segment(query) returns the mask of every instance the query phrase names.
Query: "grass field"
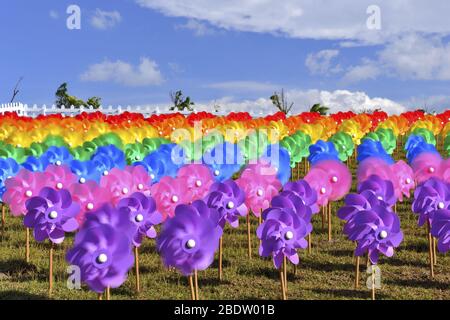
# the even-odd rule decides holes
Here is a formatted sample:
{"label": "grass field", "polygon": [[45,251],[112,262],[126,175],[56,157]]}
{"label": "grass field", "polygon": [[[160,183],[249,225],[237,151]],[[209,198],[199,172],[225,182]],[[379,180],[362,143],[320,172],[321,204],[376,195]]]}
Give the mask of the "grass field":
{"label": "grass field", "polygon": [[[300,262],[295,275],[292,264],[288,269],[288,299],[371,299],[371,294],[365,285],[366,279],[366,269],[364,259],[362,260],[360,289],[354,290],[354,261],[353,254],[354,244],[346,239],[342,234],[343,223],[335,216],[336,210],[343,202],[333,203],[333,241],[328,243],[326,230],[322,228],[321,215],[314,216],[313,247],[312,255],[305,251],[300,252]],[[427,234],[425,228],[417,227],[416,216],[411,213],[411,201],[407,201],[397,206],[405,239],[392,258],[381,257],[380,262],[382,288],[377,291],[377,299],[450,299],[450,256],[439,254],[435,268],[435,279],[430,279],[429,274]],[[200,299],[280,299],[279,273],[275,269],[271,260],[259,258],[257,249],[258,241],[254,233],[253,238],[253,257],[250,261],[247,256],[247,240],[245,218],[238,229],[227,228],[224,237],[224,278],[222,282],[218,282],[216,262],[207,270],[199,273]],[[8,217],[5,233],[0,243],[0,299],[49,299],[47,294],[48,282],[48,262],[49,243],[39,244],[32,240],[31,247],[31,264],[25,263],[25,232],[21,219]],[[135,282],[134,274],[131,270],[128,279],[121,287],[111,291],[112,299],[190,299],[190,291],[187,279],[175,271],[165,270],[155,250],[154,240],[146,239],[140,250],[141,293],[136,294],[134,290]],[[71,245],[73,237],[69,237],[55,252],[55,275],[54,292],[50,299],[96,299],[97,295],[84,287],[80,290],[69,290],[66,286],[67,279],[65,253]],[[255,217],[252,221],[253,234],[258,225]],[[356,167],[352,166],[353,173]]]}

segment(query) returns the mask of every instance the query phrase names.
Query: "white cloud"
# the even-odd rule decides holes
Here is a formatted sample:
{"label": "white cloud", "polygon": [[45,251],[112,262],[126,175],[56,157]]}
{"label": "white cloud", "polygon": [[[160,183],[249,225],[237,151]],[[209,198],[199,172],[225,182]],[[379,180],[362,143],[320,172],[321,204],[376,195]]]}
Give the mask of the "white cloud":
{"label": "white cloud", "polygon": [[121,14],[117,11],[104,11],[100,9],[96,9],[95,13],[92,17],[90,22],[92,26],[98,29],[103,30],[109,29],[114,27],[116,25],[122,21],[122,19]]}
{"label": "white cloud", "polygon": [[412,97],[408,100],[403,103],[409,106],[413,109],[424,109],[429,111],[442,112],[446,110],[450,109],[450,96],[446,95],[431,95],[433,96],[419,97]]}
{"label": "white cloud", "polygon": [[332,73],[336,73],[341,71],[340,65],[332,66],[332,62],[339,54],[339,50],[323,50],[318,52],[308,54],[308,55],[305,61],[306,66],[312,74],[326,75]]}
{"label": "white cloud", "polygon": [[222,90],[227,91],[232,91],[239,92],[243,91],[250,92],[268,92],[272,93],[275,90],[279,90],[282,86],[275,84],[262,82],[250,81],[231,81],[227,82],[223,82],[208,84],[203,87]]}
{"label": "white cloud", "polygon": [[411,33],[399,37],[387,43],[385,47],[376,53],[376,58],[372,60],[364,59],[361,64],[349,67],[343,79],[344,83],[356,82],[369,79],[375,79],[381,75],[399,78],[409,80],[450,80],[450,42],[445,43],[440,37],[426,37],[415,33]]}
{"label": "white cloud", "polygon": [[245,0],[148,0],[135,0],[141,6],[157,10],[168,16],[181,17],[205,21],[217,27],[232,30],[279,34],[295,38],[329,39],[340,40],[356,40],[364,42],[377,43],[383,42],[395,36],[410,32],[435,33],[441,35],[450,35],[450,20],[448,14],[450,7],[448,0],[421,1],[393,0],[379,0],[375,2],[381,9],[381,18],[382,24],[380,30],[369,30],[366,23],[369,16],[366,11],[369,6],[374,4],[374,0],[323,0],[319,2],[311,0],[267,0],[263,1]]}
{"label": "white cloud", "polygon": [[[294,102],[294,106],[291,113],[296,114],[309,110],[312,105],[316,103],[320,103],[329,107],[331,113],[350,110],[357,112],[365,110],[374,110],[379,108],[391,114],[397,114],[408,110],[405,106],[389,99],[377,97],[369,97],[366,93],[357,91],[355,92],[344,90],[329,91],[312,89],[313,90],[303,90],[293,89],[285,92],[288,102]],[[197,104],[195,108],[199,111],[212,111],[214,105],[221,105],[221,112],[242,111],[246,111],[256,115],[264,114],[265,115],[274,113],[276,110],[273,106],[269,98],[260,98],[253,100],[237,100],[230,97],[225,97],[221,99]]]}
{"label": "white cloud", "polygon": [[58,19],[59,17],[59,16],[58,12],[54,10],[50,10],[49,15],[52,19]]}
{"label": "white cloud", "polygon": [[105,82],[109,81],[128,86],[139,86],[160,85],[164,80],[156,62],[147,58],[142,58],[140,64],[136,67],[126,62],[120,60],[114,61],[105,60],[104,62],[89,66],[87,70],[80,77],[81,81],[101,82]]}
{"label": "white cloud", "polygon": [[206,24],[194,19],[190,19],[184,24],[180,24],[175,26],[175,29],[178,30],[183,29],[193,31],[194,35],[199,37],[204,36],[211,35],[215,34],[215,30],[207,26]]}
{"label": "white cloud", "polygon": [[430,38],[426,38],[417,34],[409,34],[400,38],[396,41],[389,43],[379,54],[379,62],[394,73],[402,78],[408,79],[427,80],[450,80],[450,43],[444,43],[441,39],[436,37]]}
{"label": "white cloud", "polygon": [[343,84],[348,84],[362,81],[367,80],[373,80],[377,78],[381,73],[381,71],[377,65],[370,60],[366,60],[360,65],[353,66],[348,69],[342,79]]}

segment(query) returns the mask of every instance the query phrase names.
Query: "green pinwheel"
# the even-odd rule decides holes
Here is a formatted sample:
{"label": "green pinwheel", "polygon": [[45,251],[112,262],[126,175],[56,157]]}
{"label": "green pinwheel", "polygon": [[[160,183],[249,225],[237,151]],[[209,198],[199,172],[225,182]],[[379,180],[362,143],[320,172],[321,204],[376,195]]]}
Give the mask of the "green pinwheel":
{"label": "green pinwheel", "polygon": [[78,147],[71,149],[70,151],[74,158],[75,159],[81,161],[85,161],[90,160],[92,155],[93,155],[94,151],[92,150],[89,151],[82,146],[78,146]]}
{"label": "green pinwheel", "polygon": [[0,157],[3,158],[13,158],[16,162],[20,164],[26,161],[26,159],[30,154],[29,148],[15,147],[10,144],[6,144],[0,147]]}
{"label": "green pinwheel", "polygon": [[288,151],[290,159],[290,164],[291,168],[295,167],[297,163],[301,162],[302,158],[300,152],[300,148],[297,144],[296,140],[292,137],[288,136],[281,140],[280,145],[286,149]]}
{"label": "green pinwheel", "polygon": [[48,147],[53,147],[51,146],[58,147],[64,147],[62,146],[69,148],[69,146],[67,142],[61,136],[53,135],[49,135],[44,139],[43,143]]}
{"label": "green pinwheel", "polygon": [[301,159],[305,158],[309,156],[309,148],[311,144],[311,137],[307,134],[301,131],[296,131],[291,137],[295,140],[297,145],[299,148],[299,152]]}
{"label": "green pinwheel", "polygon": [[204,136],[202,139],[202,154],[209,150],[210,150],[216,146],[216,145],[224,142],[224,136],[217,132],[215,132]]}
{"label": "green pinwheel", "polygon": [[396,148],[397,142],[396,138],[392,129],[388,128],[381,128],[377,130],[376,129],[376,133],[379,138],[379,140],[383,146],[383,147],[388,154],[392,154]]}
{"label": "green pinwheel", "polygon": [[146,149],[142,143],[136,142],[137,143],[127,144],[126,143],[124,151],[126,159],[128,165],[130,165],[135,162],[143,160],[147,154],[147,150]]}
{"label": "green pinwheel", "polygon": [[48,146],[44,143],[40,143],[34,142],[30,145],[29,150],[30,155],[34,156],[35,157],[40,157],[48,148]]}
{"label": "green pinwheel", "polygon": [[[95,139],[91,141],[87,141],[83,143],[82,148],[88,152],[94,153],[98,147],[102,145],[97,145],[94,141]],[[97,143],[101,141],[97,140]]]}
{"label": "green pinwheel", "polygon": [[142,142],[142,144],[146,150],[147,155],[148,154],[158,149],[161,144],[165,144],[170,143],[170,140],[168,140],[164,138],[144,138]]}
{"label": "green pinwheel", "polygon": [[436,146],[436,139],[433,133],[429,130],[425,128],[416,128],[410,133],[412,134],[420,136],[429,144]]}
{"label": "green pinwheel", "polygon": [[344,132],[337,132],[337,133],[333,135],[329,140],[333,143],[339,154],[339,158],[341,161],[345,161],[353,154],[354,150],[354,144],[351,136],[348,134]]}
{"label": "green pinwheel", "polygon": [[115,145],[118,149],[123,150],[124,146],[122,141],[121,139],[116,133],[110,132],[111,133],[106,133],[102,135],[101,135],[93,140],[96,144],[98,146],[102,146]]}
{"label": "green pinwheel", "polygon": [[263,132],[258,130],[252,132],[238,142],[238,145],[242,152],[244,157],[245,161],[253,160],[259,158],[266,149],[269,144],[270,144],[267,135]]}

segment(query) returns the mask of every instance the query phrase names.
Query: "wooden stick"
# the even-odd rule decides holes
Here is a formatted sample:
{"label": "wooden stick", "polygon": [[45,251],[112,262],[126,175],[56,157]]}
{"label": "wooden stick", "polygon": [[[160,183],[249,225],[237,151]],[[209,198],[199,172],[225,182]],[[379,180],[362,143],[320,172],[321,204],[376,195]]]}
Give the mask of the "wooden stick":
{"label": "wooden stick", "polygon": [[434,266],[433,247],[433,242],[431,232],[430,222],[428,219],[427,223],[428,231],[429,252],[430,271],[430,274],[431,278],[434,278]]}
{"label": "wooden stick", "polygon": [[191,275],[187,278],[189,278],[189,283],[191,291],[191,298],[192,300],[196,300],[196,298],[194,286],[193,276]]}
{"label": "wooden stick", "polygon": [[322,229],[325,229],[325,220],[326,210],[326,206],[322,206]]}
{"label": "wooden stick", "polygon": [[49,296],[51,296],[53,288],[53,257],[54,245],[52,241],[51,244],[49,254],[49,287],[48,292]]}
{"label": "wooden stick", "polygon": [[308,235],[308,253],[311,254],[312,252],[312,236],[310,232]]}
{"label": "wooden stick", "polygon": [[26,263],[30,263],[30,229],[28,228],[26,228]]}
{"label": "wooden stick", "polygon": [[3,236],[5,231],[6,221],[5,204],[2,204],[2,214],[1,218],[2,226],[2,238]]}
{"label": "wooden stick", "polygon": [[283,261],[283,265],[284,281],[284,286],[286,298],[287,299],[288,288],[287,275],[287,261],[286,256],[284,256]]}
{"label": "wooden stick", "polygon": [[332,228],[331,207],[331,202],[329,202],[328,205],[328,241],[331,242],[332,238]]}
{"label": "wooden stick", "polygon": [[358,289],[359,287],[360,270],[360,257],[358,256],[356,256],[356,261],[355,278],[355,289]]}
{"label": "wooden stick", "polygon": [[101,293],[99,293],[97,297],[98,300],[103,300],[103,294]]}
{"label": "wooden stick", "polygon": [[[258,218],[259,220],[259,226],[263,223],[262,216],[262,208],[261,210]],[[262,240],[260,238],[259,242],[259,246],[263,245],[262,244]]]}
{"label": "wooden stick", "polygon": [[252,256],[251,241],[251,232],[250,217],[250,213],[248,213],[247,216],[247,230],[248,248],[248,256],[250,260]]}
{"label": "wooden stick", "polygon": [[199,300],[199,296],[198,279],[198,274],[197,270],[194,270],[194,280],[195,290],[196,300]]}
{"label": "wooden stick", "polygon": [[282,297],[282,300],[286,300],[286,294],[284,281],[285,281],[284,273],[283,271],[283,267],[281,267],[280,270],[280,281]]}
{"label": "wooden stick", "polygon": [[111,298],[110,288],[109,285],[106,289],[106,300],[110,300]]}
{"label": "wooden stick", "polygon": [[136,285],[136,292],[139,293],[140,291],[140,278],[139,261],[139,254],[138,247],[136,247],[134,248],[135,260],[135,267]]}
{"label": "wooden stick", "polygon": [[433,253],[434,261],[434,265],[437,265],[437,240],[434,236],[433,239]]}
{"label": "wooden stick", "polygon": [[219,281],[222,281],[223,277],[223,271],[222,267],[223,259],[222,260],[223,252],[223,237],[220,237],[219,242],[219,262],[218,273]]}

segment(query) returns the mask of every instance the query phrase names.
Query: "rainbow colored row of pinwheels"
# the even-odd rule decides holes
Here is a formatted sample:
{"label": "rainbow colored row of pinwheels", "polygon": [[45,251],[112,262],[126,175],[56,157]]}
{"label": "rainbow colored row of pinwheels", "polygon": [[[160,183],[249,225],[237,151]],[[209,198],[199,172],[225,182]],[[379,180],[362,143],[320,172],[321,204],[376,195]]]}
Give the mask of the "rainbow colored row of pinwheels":
{"label": "rainbow colored row of pinwheels", "polygon": [[[338,212],[338,216],[346,222],[344,232],[356,245],[355,256],[367,255],[375,265],[380,254],[391,256],[404,238],[394,206],[415,188],[413,211],[419,215],[419,225],[428,224],[432,236],[438,239],[438,249],[443,252],[450,250],[450,159],[444,160],[435,147],[441,143],[448,154],[450,150],[450,111],[436,116],[415,112],[389,117],[383,112],[357,115],[350,112],[326,116],[309,113],[287,118],[281,114],[255,119],[244,113],[221,117],[200,113],[184,116],[177,114],[155,116],[145,119],[141,115],[125,113],[119,116],[106,116],[99,113],[85,114],[72,118],[57,116],[25,118],[10,114],[2,117],[0,131],[0,200],[9,206],[12,216],[23,216],[25,227],[32,229],[35,239],[40,242],[48,239],[54,244],[63,243],[66,233],[76,232],[74,244],[67,254],[68,263],[81,267],[81,280],[97,293],[122,285],[133,263],[133,248],[138,248],[145,237],[157,239],[157,248],[166,267],[175,267],[187,276],[209,267],[221,245],[225,225],[237,229],[240,217],[254,215],[261,220],[256,236],[261,240],[259,254],[264,257],[272,256],[276,268],[283,268],[287,259],[294,264],[300,263],[297,250],[307,248],[311,241],[312,217],[335,201],[345,198],[345,204]],[[353,178],[344,161],[350,160],[356,149],[358,165],[356,194],[349,194]],[[395,162],[391,155],[398,149],[398,140],[407,135],[405,147],[407,163],[402,160]],[[304,179],[291,182],[292,169],[308,159]],[[158,236],[154,227],[160,223],[163,228]]]}

